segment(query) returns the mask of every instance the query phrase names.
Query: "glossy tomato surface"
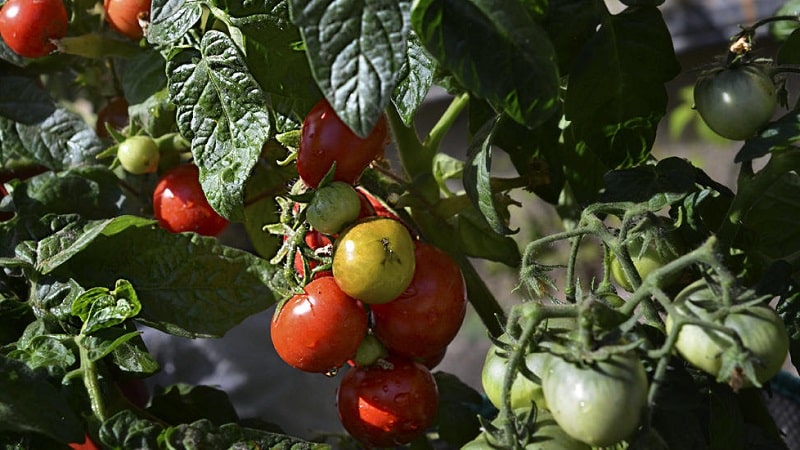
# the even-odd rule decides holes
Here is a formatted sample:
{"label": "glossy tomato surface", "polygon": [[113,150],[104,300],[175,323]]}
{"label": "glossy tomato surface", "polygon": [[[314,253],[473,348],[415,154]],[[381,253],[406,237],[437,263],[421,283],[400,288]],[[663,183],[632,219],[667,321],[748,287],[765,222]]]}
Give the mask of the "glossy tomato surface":
{"label": "glossy tomato surface", "polygon": [[395,220],[378,217],[374,217],[361,220],[345,230],[337,237],[334,247],[332,268],[334,277],[342,290],[353,297],[370,304],[385,303],[397,298],[410,284],[415,272],[415,245],[409,233],[403,224]]}
{"label": "glossy tomato surface", "polygon": [[144,135],[137,135],[129,137],[119,144],[117,154],[121,166],[128,172],[134,174],[142,174],[156,172],[159,166],[160,153],[159,148],[155,141],[151,137]]}
{"label": "glossy tomato surface", "polygon": [[367,315],[363,305],[341,291],[336,284],[332,277],[323,277],[311,281],[304,289],[305,293],[295,295],[287,301],[273,317],[270,330],[273,346],[280,357],[288,364],[303,371],[325,373],[333,371],[355,356],[357,350],[367,333]]}
{"label": "glossy tomato surface", "polygon": [[457,334],[464,320],[467,305],[465,283],[458,264],[445,252],[428,243],[417,241],[415,247],[415,272],[410,284],[397,298],[387,303],[373,305],[371,309],[374,323],[373,328],[376,335],[391,352],[414,358],[426,359],[441,353]]}
{"label": "glossy tomato surface", "polygon": [[199,181],[199,170],[194,164],[185,164],[176,167],[164,174],[155,188],[153,195],[154,216],[162,227],[174,233],[191,231],[205,236],[216,236],[228,225],[228,221],[214,210],[208,202]]}
{"label": "glossy tomato surface", "polygon": [[143,37],[143,30],[140,21],[148,21],[151,7],[151,0],[104,0],[105,17],[112,29],[132,39],[137,40]]}
{"label": "glossy tomato surface", "polygon": [[21,56],[31,58],[37,58],[45,56],[56,50],[56,45],[51,41],[63,38],[67,34],[68,21],[66,8],[61,0],[8,0],[0,10],[0,35],[10,49]]}
{"label": "glossy tomato surface", "polygon": [[[509,368],[508,359],[508,351],[501,348],[493,343],[487,352],[481,372],[481,384],[488,399],[498,409],[502,409],[502,395],[505,376]],[[525,376],[522,372],[518,371],[510,388],[510,400],[512,409],[531,407],[532,402],[542,409],[547,407],[541,384]],[[525,357],[525,363],[527,367],[535,376],[542,377],[543,369],[548,353],[528,353]],[[510,339],[508,335],[504,334],[499,337],[499,341],[508,343]]]}
{"label": "glossy tomato surface", "polygon": [[356,182],[365,168],[375,159],[382,154],[388,134],[388,128],[384,116],[380,119],[368,137],[362,138],[352,132],[336,114],[328,102],[324,99],[318,102],[307,115],[304,120],[297,158],[297,168],[302,181],[310,187],[316,188],[335,162],[336,166],[334,180],[352,184]]}
{"label": "glossy tomato surface", "polygon": [[354,188],[349,184],[341,182],[333,182],[316,190],[306,210],[306,221],[315,229],[325,234],[332,235],[337,233],[357,219],[362,212],[362,203],[361,198]]}
{"label": "glossy tomato surface", "polygon": [[342,379],[337,394],[337,404],[340,420],[347,431],[355,438],[369,447],[392,447],[410,442],[422,434],[433,424],[438,408],[439,398],[437,385],[429,370],[421,364],[399,356],[390,356],[385,361],[389,364],[380,364],[364,367],[356,367],[348,370]]}

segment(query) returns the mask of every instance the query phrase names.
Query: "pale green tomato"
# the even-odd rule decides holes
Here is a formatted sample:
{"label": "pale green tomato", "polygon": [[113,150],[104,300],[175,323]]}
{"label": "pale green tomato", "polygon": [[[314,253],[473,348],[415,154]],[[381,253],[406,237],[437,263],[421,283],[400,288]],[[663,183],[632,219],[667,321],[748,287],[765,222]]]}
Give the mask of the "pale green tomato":
{"label": "pale green tomato", "polygon": [[333,182],[315,191],[306,211],[306,221],[315,229],[323,234],[334,235],[358,218],[361,208],[361,203],[359,195],[351,185],[343,182]]}
{"label": "pale green tomato", "polygon": [[159,164],[160,154],[158,146],[154,140],[148,136],[139,135],[129,137],[119,144],[117,154],[120,163],[127,172],[134,174],[154,173],[158,168]]}
{"label": "pale green tomato", "polygon": [[[508,368],[508,359],[501,349],[493,343],[487,352],[481,375],[482,386],[487,397],[494,406],[499,409],[502,407],[502,392],[505,375]],[[521,372],[517,372],[510,391],[511,409],[530,407],[532,402],[541,408],[546,407],[541,385],[525,376]],[[525,356],[525,363],[528,369],[537,376],[541,376],[542,370],[547,354],[543,353],[530,353]],[[501,335],[500,341],[505,340]],[[505,341],[509,341],[506,336]]]}

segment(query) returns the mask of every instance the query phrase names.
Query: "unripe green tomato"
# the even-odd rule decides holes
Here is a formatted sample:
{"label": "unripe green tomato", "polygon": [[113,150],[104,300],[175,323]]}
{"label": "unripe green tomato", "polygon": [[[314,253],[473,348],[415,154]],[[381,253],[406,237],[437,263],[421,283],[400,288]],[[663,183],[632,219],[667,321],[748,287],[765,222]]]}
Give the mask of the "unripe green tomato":
{"label": "unripe green tomato", "polygon": [[[523,448],[526,450],[591,450],[590,446],[571,437],[559,426],[548,411],[540,408],[537,411],[536,419],[533,426],[533,433],[530,437],[530,443]],[[464,445],[460,450],[493,450],[499,447],[491,445],[485,432],[479,435],[473,440]],[[503,419],[501,415],[491,422],[496,427],[501,428]],[[515,409],[515,413],[526,414],[530,411],[530,408],[523,408],[519,409]]]}
{"label": "unripe green tomato", "polygon": [[[490,402],[498,409],[502,409],[502,393],[505,376],[508,366],[508,358],[497,345],[492,344],[487,353],[481,373],[481,380],[484,391]],[[540,384],[528,378],[518,371],[512,384],[510,392],[511,408],[516,409],[526,407],[530,407],[532,402],[541,408],[547,408]],[[526,367],[534,374],[540,377],[547,355],[546,353],[530,353],[525,356]],[[505,339],[501,336],[501,342]]]}
{"label": "unripe green tomato", "polygon": [[134,174],[143,174],[155,172],[158,168],[160,155],[158,146],[154,140],[148,136],[140,135],[136,135],[127,138],[123,142],[119,144],[117,156],[123,168],[128,172]]}
{"label": "unripe green tomato", "polygon": [[[679,256],[668,250],[666,246],[661,254],[653,245],[648,246],[643,252],[641,251],[642,241],[637,240],[628,244],[628,250],[634,266],[643,281],[650,273],[651,273]],[[632,292],[634,289],[629,279],[625,274],[621,264],[617,258],[612,258],[610,268],[613,279],[621,287],[627,291]],[[667,280],[665,284],[669,285],[677,280],[678,275]]]}
{"label": "unripe green tomato", "polygon": [[358,218],[361,208],[361,200],[355,189],[349,184],[342,182],[333,182],[316,190],[307,208],[306,215],[306,221],[315,229],[324,234],[332,235],[337,233]]}

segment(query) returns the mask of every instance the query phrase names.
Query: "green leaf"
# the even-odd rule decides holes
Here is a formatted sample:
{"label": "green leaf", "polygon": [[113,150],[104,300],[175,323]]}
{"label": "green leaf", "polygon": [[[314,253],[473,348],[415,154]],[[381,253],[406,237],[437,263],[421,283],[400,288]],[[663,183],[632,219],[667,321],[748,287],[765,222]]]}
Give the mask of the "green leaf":
{"label": "green leaf", "polygon": [[33,77],[5,74],[1,74],[0,83],[4,88],[0,91],[0,116],[24,124],[35,124],[41,122],[54,113],[56,106],[53,100],[37,83],[38,79]]}
{"label": "green leaf", "polygon": [[200,182],[212,207],[222,215],[234,221],[244,221],[243,202],[244,185],[261,152],[263,145],[272,133],[264,93],[253,78],[233,41],[222,32],[210,31],[203,36],[199,51],[191,49],[182,51],[168,63],[170,97],[177,106],[177,120],[182,135],[190,140],[195,163],[200,168]]}
{"label": "green leaf", "polygon": [[407,56],[406,61],[401,70],[398,83],[393,96],[393,102],[406,126],[412,126],[416,112],[425,99],[433,83],[433,72],[435,68],[435,63],[426,52],[419,42],[418,37],[412,32],[407,43]]}
{"label": "green leaf", "polygon": [[775,150],[788,148],[800,140],[800,114],[794,112],[790,112],[777,120],[769,124],[756,136],[747,140],[736,155],[734,162],[739,163],[753,160],[766,155]]}
{"label": "green leaf", "polygon": [[600,202],[618,202],[627,201],[635,203],[648,202],[652,211],[658,211],[681,200],[687,194],[695,190],[696,178],[699,169],[697,169],[684,159],[676,157],[668,157],[655,164],[642,165],[631,168],[608,172],[605,177],[605,189],[599,198]]}
{"label": "green leaf", "polygon": [[409,29],[410,0],[290,0],[290,9],[293,21],[300,29],[313,75],[322,92],[337,114],[358,136],[366,137],[371,132],[392,99],[392,95],[398,83],[402,67],[406,60],[406,42]]}
{"label": "green leaf", "polygon": [[480,213],[475,209],[470,208],[462,211],[457,215],[456,229],[460,246],[464,253],[470,256],[503,263],[510,267],[519,267],[521,260],[520,249],[515,240],[510,237],[497,234],[491,228]]}
{"label": "green leaf", "polygon": [[104,228],[113,221],[109,219],[103,221],[87,223],[74,222],[38,242],[36,260],[34,269],[41,274],[46,274],[56,269],[63,263],[89,245],[95,238],[101,234]]}
{"label": "green leaf", "polygon": [[550,38],[557,54],[559,72],[563,75],[569,74],[581,50],[585,44],[595,33],[606,10],[605,5],[602,0],[562,0],[548,2],[548,10],[542,24]]}
{"label": "green leaf", "polygon": [[231,422],[237,422],[239,418],[226,393],[219,389],[209,386],[194,386],[181,383],[158,389],[154,394],[146,410],[168,423],[190,423],[198,420],[205,419],[218,426]]}
{"label": "green leaf", "polygon": [[414,30],[433,58],[456,78],[460,84],[479,98],[484,99],[516,121],[532,128],[548,120],[555,112],[558,105],[560,85],[555,52],[547,34],[521,3],[498,0],[420,0],[414,4],[411,17]]}
{"label": "green leaf", "polygon": [[506,213],[501,213],[495,202],[495,197],[492,189],[491,180],[492,140],[499,118],[495,118],[484,125],[474,136],[467,153],[467,161],[463,170],[463,177],[465,190],[475,206],[482,214],[489,225],[494,232],[502,235],[515,233],[507,225]]}
{"label": "green leaf", "polygon": [[87,335],[104,328],[108,328],[120,324],[126,320],[135,317],[141,310],[141,304],[135,291],[128,280],[117,280],[114,290],[102,287],[91,288],[81,293],[72,303],[72,314],[80,317],[84,324],[80,333]]}
{"label": "green leaf", "polygon": [[66,335],[55,335],[43,334],[30,337],[31,338],[25,340],[24,344],[18,344],[17,349],[8,353],[8,357],[25,363],[32,369],[41,369],[46,371],[52,376],[57,378],[63,375],[69,368],[75,364],[77,360],[75,352],[67,345],[71,342],[71,337]]}
{"label": "green leaf", "polygon": [[478,420],[478,415],[483,406],[483,398],[479,393],[464,383],[457,376],[443,372],[436,372],[434,375],[439,391],[440,405],[436,420],[440,437],[454,448],[460,448],[480,433],[480,424]]}
{"label": "green leaf", "polygon": [[[782,20],[770,24],[770,32],[777,40],[782,41],[788,38],[800,25],[796,21],[788,20]],[[800,0],[786,0],[780,8],[775,13],[776,16],[781,15],[798,16],[800,13]]]}
{"label": "green leaf", "polygon": [[110,285],[120,278],[128,279],[137,292],[142,308],[137,320],[168,333],[189,337],[219,337],[246,317],[264,310],[276,302],[276,297],[267,284],[277,269],[264,260],[244,251],[224,246],[214,238],[200,236],[192,233],[174,234],[160,228],[153,221],[122,216],[105,228],[102,234],[81,252],[74,256],[53,273],[71,277],[84,285]]}
{"label": "green leaf", "polygon": [[163,448],[158,444],[159,436],[163,430],[163,425],[144,419],[138,418],[134,412],[130,410],[123,410],[105,421],[102,425],[99,431],[99,437],[103,444],[113,449],[152,449]]}
{"label": "green leaf", "polygon": [[116,68],[120,78],[125,99],[132,105],[144,102],[155,93],[166,88],[166,62],[159,52],[152,50],[139,52],[133,57],[120,60],[117,64]]}
{"label": "green leaf", "polygon": [[246,205],[244,227],[249,239],[257,253],[264,258],[268,259],[274,256],[281,243],[281,238],[264,230],[265,225],[279,223],[279,211],[275,197],[286,192],[286,188],[292,179],[297,178],[296,165],[290,165],[283,167],[268,166],[264,164],[258,164],[247,183],[245,194],[245,201]]}
{"label": "green leaf", "polygon": [[54,109],[49,115],[34,123],[25,124],[16,122],[8,118],[0,117],[0,160],[5,164],[12,160],[27,159],[34,163],[42,165],[50,169],[58,171],[95,162],[95,156],[103,150],[104,146],[93,129],[77,114],[60,107]]}
{"label": "green leaf", "polygon": [[83,424],[70,407],[67,401],[56,388],[21,362],[12,360],[0,354],[0,429],[15,432],[31,432],[45,434],[62,443],[82,441],[84,434]]}
{"label": "green leaf", "polygon": [[667,97],[665,83],[678,74],[680,67],[675,57],[669,32],[658,9],[649,7],[627,8],[618,15],[607,15],[595,35],[587,42],[571,71],[565,101],[565,116],[570,125],[575,143],[583,142],[584,150],[593,153],[594,157],[610,168],[626,167],[642,162],[649,154],[655,137],[657,124],[666,111]]}
{"label": "green leaf", "polygon": [[161,45],[167,45],[178,41],[184,38],[188,32],[200,19],[202,15],[202,2],[193,0],[153,0],[151,8],[151,19],[146,36],[147,40],[150,44]]}
{"label": "green leaf", "polygon": [[230,423],[217,427],[207,420],[200,420],[189,424],[184,424],[170,428],[165,431],[163,439],[167,449],[174,450],[200,450],[208,448],[241,448],[237,444],[246,444],[250,448],[267,448],[275,450],[329,450],[330,445],[308,442],[285,435],[254,429],[242,427],[234,423]]}

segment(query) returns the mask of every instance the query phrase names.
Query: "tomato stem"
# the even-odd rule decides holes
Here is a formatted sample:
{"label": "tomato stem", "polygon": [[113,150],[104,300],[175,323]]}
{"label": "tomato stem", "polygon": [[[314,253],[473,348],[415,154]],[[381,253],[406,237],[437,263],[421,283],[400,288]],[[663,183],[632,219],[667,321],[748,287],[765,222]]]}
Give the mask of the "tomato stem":
{"label": "tomato stem", "polygon": [[403,168],[411,181],[423,175],[432,174],[432,165],[434,154],[435,153],[422,145],[416,132],[412,126],[406,126],[399,114],[395,106],[391,105],[387,109],[387,119],[390,126]]}
{"label": "tomato stem", "polygon": [[99,382],[96,364],[89,356],[89,349],[84,345],[83,340],[85,335],[81,334],[76,337],[76,342],[79,348],[79,353],[80,363],[83,375],[82,379],[89,398],[91,408],[95,416],[100,422],[104,422],[108,417],[104,402],[103,395]]}
{"label": "tomato stem", "polygon": [[450,104],[438,121],[432,128],[422,144],[429,152],[436,153],[439,149],[441,142],[458,118],[460,114],[468,104],[470,99],[469,94],[465,92],[458,95],[453,98]]}

